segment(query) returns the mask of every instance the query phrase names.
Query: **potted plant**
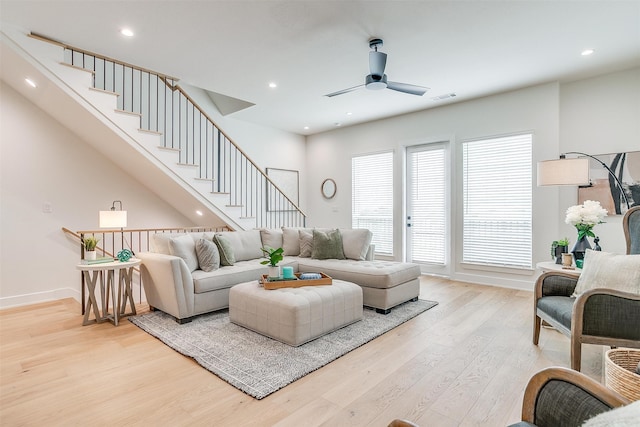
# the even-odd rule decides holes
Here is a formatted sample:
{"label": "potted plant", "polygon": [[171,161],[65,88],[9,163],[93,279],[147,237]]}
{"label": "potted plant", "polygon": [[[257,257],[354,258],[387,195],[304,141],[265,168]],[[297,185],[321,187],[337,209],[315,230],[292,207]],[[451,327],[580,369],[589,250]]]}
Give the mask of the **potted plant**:
{"label": "potted plant", "polygon": [[269,265],[268,278],[280,278],[280,268],[278,265],[279,262],[283,260],[283,248],[274,249],[268,246],[260,248],[267,259],[261,262],[262,265]]}
{"label": "potted plant", "polygon": [[562,264],[562,254],[568,252],[568,248],[569,242],[566,237],[562,239],[552,242],[551,249],[551,254],[553,259],[555,256],[555,264]]}
{"label": "potted plant", "polygon": [[82,239],[85,251],[84,258],[86,260],[96,260],[96,247],[99,239],[94,236],[87,236]]}

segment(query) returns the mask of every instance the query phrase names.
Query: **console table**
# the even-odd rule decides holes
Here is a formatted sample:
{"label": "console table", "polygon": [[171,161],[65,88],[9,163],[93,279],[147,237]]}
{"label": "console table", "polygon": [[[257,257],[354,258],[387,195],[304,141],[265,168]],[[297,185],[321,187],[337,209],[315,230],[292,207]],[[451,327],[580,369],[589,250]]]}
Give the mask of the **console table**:
{"label": "console table", "polygon": [[[139,266],[142,260],[133,258],[125,262],[116,261],[112,262],[92,264],[79,264],[75,267],[82,272],[88,292],[84,314],[83,325],[94,323],[101,323],[107,320],[112,321],[116,327],[121,317],[136,314],[131,285],[131,281],[134,267]],[[97,304],[96,289],[99,280],[99,289],[101,300],[101,307]],[[113,311],[109,313],[109,298],[113,301]],[[125,314],[127,301],[130,305],[131,312]],[[93,308],[95,320],[88,320]],[[116,273],[118,278],[117,297],[115,281]]]}

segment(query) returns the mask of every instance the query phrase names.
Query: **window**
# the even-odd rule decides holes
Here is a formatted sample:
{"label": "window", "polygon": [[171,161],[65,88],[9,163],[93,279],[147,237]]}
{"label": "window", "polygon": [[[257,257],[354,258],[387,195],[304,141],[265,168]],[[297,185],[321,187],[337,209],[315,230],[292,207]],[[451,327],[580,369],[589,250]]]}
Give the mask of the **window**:
{"label": "window", "polygon": [[463,153],[463,262],[496,266],[523,268],[532,268],[532,134],[523,134],[513,136],[471,141],[462,143]]}
{"label": "window", "polygon": [[368,228],[373,234],[372,244],[375,244],[377,254],[393,256],[393,151],[375,154],[352,157],[352,228]]}

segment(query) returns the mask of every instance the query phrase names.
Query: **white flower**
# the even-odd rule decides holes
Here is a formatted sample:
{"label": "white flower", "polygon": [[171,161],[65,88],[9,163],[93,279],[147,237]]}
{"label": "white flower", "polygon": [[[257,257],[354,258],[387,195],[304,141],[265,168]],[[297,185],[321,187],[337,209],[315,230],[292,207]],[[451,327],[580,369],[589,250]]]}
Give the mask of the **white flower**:
{"label": "white flower", "polygon": [[581,205],[572,206],[567,209],[565,222],[575,226],[579,225],[592,227],[594,225],[602,223],[605,216],[607,216],[607,210],[601,207],[600,202],[588,200]]}

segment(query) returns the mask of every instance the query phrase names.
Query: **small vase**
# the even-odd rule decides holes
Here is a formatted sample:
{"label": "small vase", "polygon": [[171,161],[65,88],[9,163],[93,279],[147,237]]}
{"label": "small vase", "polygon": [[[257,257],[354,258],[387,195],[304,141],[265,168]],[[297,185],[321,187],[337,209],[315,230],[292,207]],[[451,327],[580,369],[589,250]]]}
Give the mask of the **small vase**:
{"label": "small vase", "polygon": [[87,260],[96,260],[96,251],[94,250],[92,251],[85,251],[84,259]]}
{"label": "small vase", "polygon": [[583,260],[584,258],[585,253],[587,249],[591,249],[591,246],[586,236],[583,236],[583,237],[577,240],[572,250],[575,260]]}
{"label": "small vase", "polygon": [[278,279],[281,277],[280,270],[280,266],[269,266],[268,269],[268,277],[271,278]]}

